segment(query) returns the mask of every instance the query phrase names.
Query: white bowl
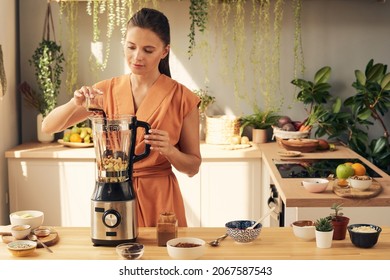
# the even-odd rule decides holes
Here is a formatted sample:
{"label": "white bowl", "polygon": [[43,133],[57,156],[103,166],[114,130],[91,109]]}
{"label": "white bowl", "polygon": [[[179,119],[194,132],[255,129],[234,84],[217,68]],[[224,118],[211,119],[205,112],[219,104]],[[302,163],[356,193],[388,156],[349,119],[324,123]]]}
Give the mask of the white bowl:
{"label": "white bowl", "polygon": [[301,183],[306,190],[313,193],[319,193],[325,191],[329,183],[329,180],[321,178],[307,178],[309,179],[304,179]]}
{"label": "white bowl", "polygon": [[315,238],[315,224],[313,221],[307,220],[300,220],[292,223],[293,231],[294,235],[299,238],[307,241],[314,240]]}
{"label": "white bowl", "polygon": [[16,225],[11,227],[11,233],[15,238],[16,239],[23,239],[27,237],[30,234],[31,230],[31,226],[29,225]]}
{"label": "white bowl", "polygon": [[368,176],[358,176],[354,175],[356,176],[351,176],[348,180],[351,187],[362,191],[368,189],[372,184],[372,178]]}
{"label": "white bowl", "polygon": [[[172,239],[167,242],[167,250],[169,255],[172,259],[183,260],[192,260],[197,259],[203,256],[204,255],[205,247],[205,241],[201,239],[190,237],[181,237],[183,238],[178,238]],[[179,244],[185,245],[186,244],[195,244],[199,246],[189,247],[178,247]]]}
{"label": "white bowl", "polygon": [[32,230],[42,225],[44,220],[44,213],[40,211],[34,210],[25,210],[21,211],[18,211],[10,214],[10,217],[11,225],[30,225]]}

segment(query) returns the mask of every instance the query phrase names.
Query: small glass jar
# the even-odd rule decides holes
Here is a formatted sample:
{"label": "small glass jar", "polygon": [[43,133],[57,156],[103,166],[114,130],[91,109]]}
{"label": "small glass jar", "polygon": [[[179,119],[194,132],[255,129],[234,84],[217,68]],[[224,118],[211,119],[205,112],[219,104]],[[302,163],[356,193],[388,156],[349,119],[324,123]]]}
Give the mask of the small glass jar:
{"label": "small glass jar", "polygon": [[162,212],[159,217],[157,224],[157,242],[158,246],[166,246],[167,241],[171,239],[173,239],[177,237],[178,222],[175,214],[171,212]]}

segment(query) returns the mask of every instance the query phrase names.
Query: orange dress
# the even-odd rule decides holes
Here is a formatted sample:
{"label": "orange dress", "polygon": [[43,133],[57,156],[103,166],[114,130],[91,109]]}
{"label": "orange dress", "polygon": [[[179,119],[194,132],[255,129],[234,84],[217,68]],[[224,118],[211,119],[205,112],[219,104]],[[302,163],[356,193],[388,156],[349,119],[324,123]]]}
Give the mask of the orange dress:
{"label": "orange dress", "polygon": [[[113,115],[136,115],[137,120],[144,121],[150,124],[151,128],[168,131],[171,143],[177,147],[179,140],[184,118],[199,104],[199,98],[187,88],[174,80],[164,75],[160,75],[156,82],[149,90],[145,98],[136,112],[135,110],[130,78],[129,74],[96,83],[95,87],[101,90],[104,94],[104,110],[108,116]],[[187,226],[184,205],[178,182],[172,170],[170,162],[158,152],[151,150],[150,155],[144,159],[134,163],[133,170],[133,186],[137,196],[138,214],[138,225],[147,227],[156,226],[159,215],[162,211],[173,211],[177,216],[179,226]],[[137,133],[137,137],[135,150],[136,154],[140,154],[144,151],[144,147],[143,133]]]}

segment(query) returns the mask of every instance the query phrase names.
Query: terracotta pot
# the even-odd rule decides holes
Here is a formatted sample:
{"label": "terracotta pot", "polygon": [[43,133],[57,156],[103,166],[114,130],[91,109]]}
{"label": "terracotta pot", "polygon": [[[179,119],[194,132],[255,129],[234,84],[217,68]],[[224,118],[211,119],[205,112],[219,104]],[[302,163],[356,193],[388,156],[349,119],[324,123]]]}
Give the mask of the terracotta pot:
{"label": "terracotta pot", "polygon": [[252,139],[253,143],[266,143],[268,139],[267,129],[252,129]]}
{"label": "terracotta pot", "polygon": [[342,216],[337,216],[336,219],[338,220],[332,220],[333,228],[334,226],[333,240],[344,240],[346,236],[347,228],[350,218]]}

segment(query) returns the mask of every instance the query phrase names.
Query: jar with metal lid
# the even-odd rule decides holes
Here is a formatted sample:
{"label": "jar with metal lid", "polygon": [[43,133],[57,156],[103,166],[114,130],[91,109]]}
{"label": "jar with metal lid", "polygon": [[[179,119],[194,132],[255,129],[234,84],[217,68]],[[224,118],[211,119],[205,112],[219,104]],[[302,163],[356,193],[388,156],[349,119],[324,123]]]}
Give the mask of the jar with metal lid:
{"label": "jar with metal lid", "polygon": [[178,222],[176,216],[173,212],[162,212],[159,217],[157,224],[157,242],[158,246],[166,246],[167,241],[169,240],[177,237]]}

